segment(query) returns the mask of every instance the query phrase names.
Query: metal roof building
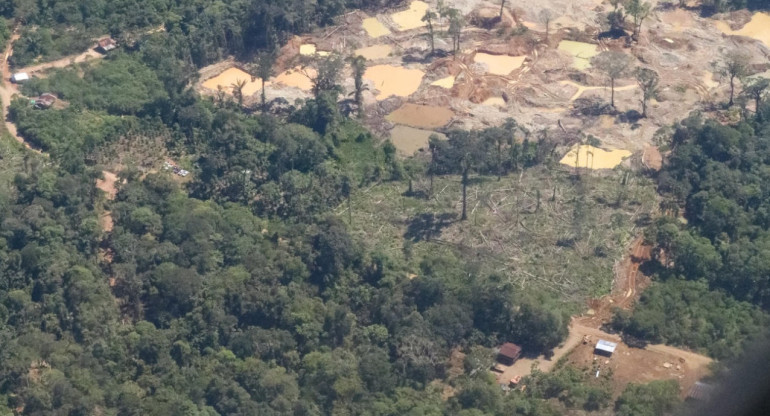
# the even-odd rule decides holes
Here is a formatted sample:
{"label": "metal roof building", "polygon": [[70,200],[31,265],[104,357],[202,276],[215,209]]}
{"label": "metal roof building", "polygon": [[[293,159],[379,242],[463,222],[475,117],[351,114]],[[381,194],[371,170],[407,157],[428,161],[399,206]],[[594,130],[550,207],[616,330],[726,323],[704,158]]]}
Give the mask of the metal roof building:
{"label": "metal roof building", "polygon": [[611,356],[614,352],[617,347],[617,343],[615,343],[600,339],[597,343],[595,347],[595,353],[602,355]]}

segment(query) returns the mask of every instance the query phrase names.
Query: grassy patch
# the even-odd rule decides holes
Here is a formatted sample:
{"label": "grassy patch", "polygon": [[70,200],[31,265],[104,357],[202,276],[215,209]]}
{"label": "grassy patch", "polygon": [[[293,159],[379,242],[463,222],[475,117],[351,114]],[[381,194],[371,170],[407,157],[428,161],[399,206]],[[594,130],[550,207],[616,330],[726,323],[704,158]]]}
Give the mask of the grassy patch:
{"label": "grassy patch", "polygon": [[[358,191],[353,198],[352,232],[360,243],[404,261],[415,275],[420,273],[419,263],[424,256],[436,252],[451,253],[480,273],[494,273],[524,289],[549,290],[561,296],[565,301],[579,303],[590,297],[607,293],[611,288],[614,264],[621,258],[627,245],[634,235],[636,222],[651,213],[656,205],[655,190],[651,180],[618,170],[603,175],[585,176],[578,181],[565,172],[538,168],[497,180],[491,177],[474,177],[472,185],[468,189],[468,221],[459,221],[461,206],[460,178],[456,176],[435,177],[433,197],[427,198],[429,184],[426,178],[415,181],[415,196],[406,195],[407,185],[403,183],[382,183]],[[347,206],[342,204],[335,213],[347,219]]]}

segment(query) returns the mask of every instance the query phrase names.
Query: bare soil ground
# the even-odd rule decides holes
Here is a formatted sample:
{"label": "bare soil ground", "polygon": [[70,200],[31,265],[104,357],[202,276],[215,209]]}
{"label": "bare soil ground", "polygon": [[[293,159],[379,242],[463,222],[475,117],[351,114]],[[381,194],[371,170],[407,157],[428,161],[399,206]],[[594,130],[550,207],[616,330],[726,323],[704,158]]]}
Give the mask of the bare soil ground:
{"label": "bare soil ground", "polygon": [[[725,35],[717,28],[727,25],[738,33],[755,33],[757,29],[741,32],[741,27],[752,20],[750,14],[741,13],[705,18],[690,10],[664,7],[662,2],[653,0],[654,12],[644,23],[639,42],[628,45],[622,40],[599,39],[598,34],[603,31],[606,13],[612,7],[603,0],[526,0],[508,4],[502,22],[491,28],[480,27],[491,10],[499,10],[499,3],[479,0],[457,0],[450,3],[464,14],[469,22],[461,38],[462,51],[457,57],[445,56],[451,44],[445,33],[445,22],[437,21],[436,49],[441,53],[430,57],[427,30],[420,25],[413,29],[401,30],[409,5],[373,16],[354,11],[339,19],[339,25],[292,40],[282,49],[275,73],[280,73],[296,64],[302,44],[315,44],[319,50],[332,51],[346,57],[359,48],[391,48],[388,56],[378,55],[377,64],[422,71],[426,74],[416,92],[401,97],[373,99],[379,87],[370,81],[366,95],[368,125],[386,137],[395,125],[385,117],[404,102],[445,107],[456,114],[451,123],[437,129],[476,128],[501,124],[507,117],[514,117],[531,131],[563,127],[563,151],[582,134],[595,135],[606,147],[624,149],[643,154],[659,128],[674,123],[692,110],[713,111],[712,101],[724,99],[728,87],[712,66],[726,50],[741,49],[755,57],[751,71],[761,72],[767,69],[766,58],[770,51],[761,41],[750,37]],[[616,91],[616,114],[607,109],[610,92],[605,79],[596,69],[575,67],[573,56],[556,48],[563,39],[594,44],[600,50],[622,50],[636,59],[636,63],[656,70],[661,77],[661,93],[658,100],[651,102],[648,119],[637,119],[633,112],[640,111],[640,92],[632,78],[618,79]],[[476,61],[477,56],[486,58],[491,55],[503,61],[525,56],[522,66],[509,72]],[[375,38],[369,36],[361,24],[370,16],[391,32]],[[543,23],[538,21],[538,13],[545,8],[558,12],[546,43]],[[309,95],[292,87],[271,90],[272,98],[281,97],[290,102]],[[450,89],[430,85],[436,81],[451,76],[456,78]],[[511,26],[517,22],[532,28],[522,34],[513,34]],[[342,75],[345,89],[352,92],[352,77],[347,69]],[[610,129],[606,121],[598,122],[601,116],[613,118]],[[203,70],[201,80],[215,75]],[[503,97],[503,105],[499,100],[487,101],[490,97]],[[428,5],[435,8],[435,1],[428,1]],[[645,163],[658,164],[645,158]]]}

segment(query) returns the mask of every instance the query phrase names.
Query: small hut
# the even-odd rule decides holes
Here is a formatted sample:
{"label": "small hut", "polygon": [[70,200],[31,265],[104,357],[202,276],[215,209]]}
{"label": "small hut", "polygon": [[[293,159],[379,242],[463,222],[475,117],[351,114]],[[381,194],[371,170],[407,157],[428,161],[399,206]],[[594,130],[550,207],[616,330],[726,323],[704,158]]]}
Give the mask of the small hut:
{"label": "small hut", "polygon": [[500,348],[498,353],[497,360],[501,363],[505,365],[512,365],[520,356],[522,351],[521,347],[515,344],[509,342],[503,344]]}

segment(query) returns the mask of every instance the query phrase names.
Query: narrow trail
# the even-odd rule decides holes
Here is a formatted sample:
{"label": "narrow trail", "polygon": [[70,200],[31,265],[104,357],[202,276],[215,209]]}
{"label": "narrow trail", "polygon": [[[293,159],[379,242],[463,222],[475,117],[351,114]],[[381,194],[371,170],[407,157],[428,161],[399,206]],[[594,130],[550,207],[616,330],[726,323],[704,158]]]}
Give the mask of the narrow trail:
{"label": "narrow trail", "polygon": [[[609,90],[611,87],[603,86],[586,86],[567,80],[562,80],[559,84],[573,86],[579,90],[571,97],[569,101],[573,102],[582,96],[586,91],[597,90]],[[638,88],[637,84],[632,84],[628,85],[622,86],[617,86],[614,88],[615,92],[631,90]]]}

